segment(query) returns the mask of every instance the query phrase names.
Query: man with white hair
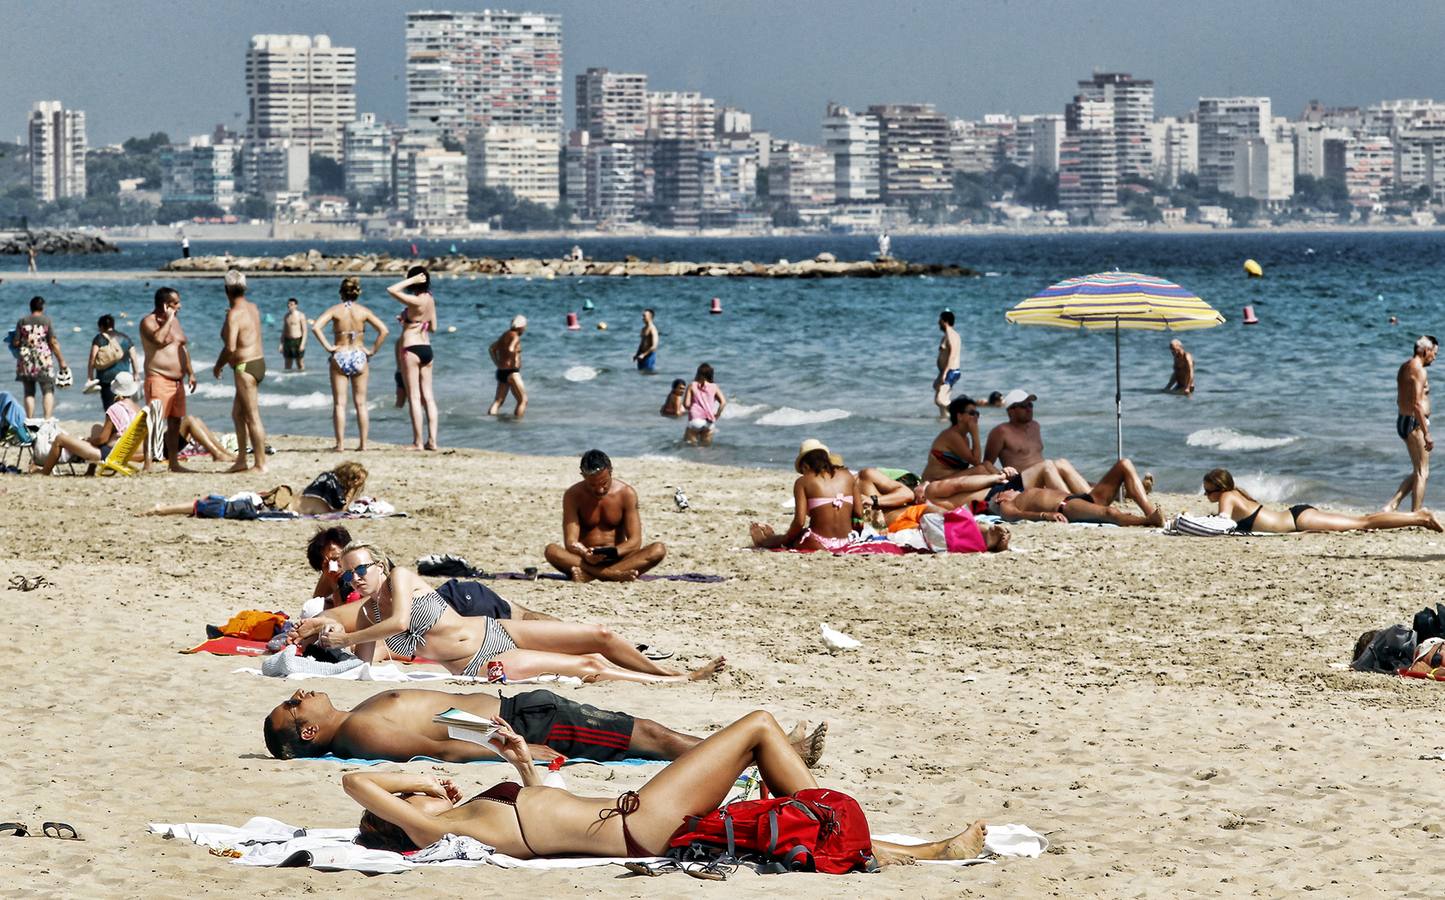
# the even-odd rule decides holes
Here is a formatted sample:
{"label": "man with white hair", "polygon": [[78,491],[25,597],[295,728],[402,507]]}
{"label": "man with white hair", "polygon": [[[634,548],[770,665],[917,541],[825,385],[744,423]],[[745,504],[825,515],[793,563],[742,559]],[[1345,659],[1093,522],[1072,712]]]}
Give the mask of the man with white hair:
{"label": "man with white hair", "polygon": [[517,398],[513,416],[520,418],[524,415],[527,404],[527,395],[520,371],[521,367],[521,338],[527,326],[526,316],[518,314],[512,319],[509,327],[488,349],[495,368],[496,389],[494,400],[488,410],[488,415],[498,415],[502,404],[509,391]]}
{"label": "man with white hair", "polygon": [[1429,455],[1434,446],[1429,431],[1430,400],[1428,375],[1425,370],[1438,356],[1438,340],[1432,335],[1424,335],[1416,340],[1412,357],[1401,365],[1397,373],[1397,433],[1406,445],[1413,469],[1404,479],[1395,493],[1383,508],[1386,512],[1396,510],[1407,495],[1412,495],[1412,510],[1420,510],[1424,504],[1424,497],[1429,474]]}
{"label": "man with white hair", "polygon": [[1174,339],[1169,343],[1169,348],[1173,357],[1173,368],[1170,380],[1164,391],[1192,395],[1195,389],[1194,380],[1194,361],[1192,355],[1184,349],[1181,341]]}
{"label": "man with white hair", "polygon": [[224,287],[229,305],[221,331],[222,349],[212,370],[218,380],[227,364],[232,368],[235,391],[232,409],[232,418],[237,438],[237,461],[229,471],[238,472],[248,470],[246,456],[248,444],[253,448],[255,463],[251,468],[258,472],[266,472],[266,438],[259,414],[258,389],[266,374],[259,308],[246,297],[247,283],[244,273],[232,268],[224,276]]}

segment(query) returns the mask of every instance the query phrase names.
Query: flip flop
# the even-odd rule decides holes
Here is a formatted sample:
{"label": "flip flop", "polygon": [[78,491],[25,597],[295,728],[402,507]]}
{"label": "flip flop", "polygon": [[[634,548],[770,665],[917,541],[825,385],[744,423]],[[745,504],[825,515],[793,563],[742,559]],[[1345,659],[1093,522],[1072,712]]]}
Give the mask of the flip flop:
{"label": "flip flop", "polygon": [[636,875],[651,877],[657,877],[677,869],[681,866],[674,860],[665,860],[660,862],[653,863],[633,861],[622,863],[623,867],[628,871]]}
{"label": "flip flop", "polygon": [[83,839],[78,834],[75,828],[68,823],[58,822],[43,822],[42,831],[45,837],[61,840],[79,841]]}
{"label": "flip flop", "polygon": [[726,881],[731,873],[736,872],[737,866],[725,864],[718,860],[705,863],[684,863],[680,866],[686,874],[696,879],[710,881]]}
{"label": "flip flop", "polygon": [[14,575],[9,580],[9,589],[27,592],[48,586],[51,584],[43,575],[32,578],[27,578],[22,575]]}
{"label": "flip flop", "polygon": [[640,643],[636,645],[636,649],[649,659],[655,661],[661,661],[669,659],[673,657],[675,653],[644,643]]}
{"label": "flip flop", "polygon": [[25,837],[29,835],[28,829],[21,823],[15,822],[0,823],[0,835],[16,837]]}

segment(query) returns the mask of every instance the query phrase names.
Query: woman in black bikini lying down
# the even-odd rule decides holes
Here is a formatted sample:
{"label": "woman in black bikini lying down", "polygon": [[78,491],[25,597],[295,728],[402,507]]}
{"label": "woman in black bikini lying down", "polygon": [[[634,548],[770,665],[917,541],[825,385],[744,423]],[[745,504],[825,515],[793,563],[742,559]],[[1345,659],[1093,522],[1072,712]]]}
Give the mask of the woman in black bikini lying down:
{"label": "woman in black bikini lying down", "polygon": [[[686,816],[703,816],[718,807],[744,769],[756,764],[771,793],[783,797],[818,785],[772,715],[756,710],[690,748],[640,788],[615,798],[584,797],[541,784],[526,743],[499,717],[494,718],[501,755],[515,766],[522,783],[502,782],[465,802],[452,781],[408,773],[347,773],[342,779],[345,791],[368,811],[361,818],[358,842],[370,848],[403,851],[427,846],[447,834],[466,835],[520,859],[568,855],[647,857],[661,855]],[[981,852],[987,825],[980,820],[953,838],[908,847],[874,840],[872,851],[880,864],[975,858]]]}
{"label": "woman in black bikini lying down", "polygon": [[1307,504],[1296,504],[1287,511],[1269,509],[1237,486],[1228,470],[1218,468],[1207,473],[1203,480],[1203,490],[1207,499],[1217,503],[1219,514],[1235,520],[1237,532],[1287,533],[1308,531],[1327,532],[1393,529],[1411,527],[1423,527],[1439,532],[1445,528],[1433,512],[1423,509],[1411,513],[1395,512],[1381,512],[1359,515],[1326,511]]}
{"label": "woman in black bikini lying down", "polygon": [[343,549],[338,589],[345,600],[354,592],[357,601],[326,610],[322,616],[301,621],[293,642],[302,644],[314,640],[323,648],[350,648],[365,660],[384,658],[386,651],[402,659],[425,655],[455,674],[485,678],[487,661],[501,661],[508,679],[521,680],[545,674],[569,675],[589,681],[618,680],[648,683],[696,681],[712,677],[725,666],[722,656],[688,673],[660,666],[606,627],[567,622],[531,620],[499,620],[482,616],[461,616],[412,570],[392,565],[386,555],[369,543],[353,542]]}

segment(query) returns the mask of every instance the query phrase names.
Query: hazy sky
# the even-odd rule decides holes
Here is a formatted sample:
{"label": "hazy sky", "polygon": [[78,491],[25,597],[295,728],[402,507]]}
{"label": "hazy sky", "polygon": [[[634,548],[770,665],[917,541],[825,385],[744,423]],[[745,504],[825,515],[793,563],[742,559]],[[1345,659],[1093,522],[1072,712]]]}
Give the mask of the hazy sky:
{"label": "hazy sky", "polygon": [[[563,14],[566,103],[570,120],[573,75],[591,65],[647,73],[654,89],[692,89],[753,112],[755,128],[795,139],[818,140],[823,105],[832,98],[856,108],[879,102],[933,102],[949,115],[975,117],[988,112],[1061,112],[1077,81],[1096,69],[1126,71],[1155,81],[1158,114],[1182,114],[1202,95],[1271,95],[1276,113],[1294,116],[1311,97],[1340,106],[1398,97],[1445,97],[1445,13],[1439,0],[1154,0],[831,0],[683,0],[541,0],[504,7]],[[334,43],[358,47],[358,108],[395,121],[404,119],[403,16],[411,8],[480,9],[481,2],[407,0],[0,0],[0,140],[21,134],[31,101],[54,98],[86,111],[93,146],[161,129],[176,137],[208,131],[215,123],[243,124],[244,54],[251,33],[329,33]]]}

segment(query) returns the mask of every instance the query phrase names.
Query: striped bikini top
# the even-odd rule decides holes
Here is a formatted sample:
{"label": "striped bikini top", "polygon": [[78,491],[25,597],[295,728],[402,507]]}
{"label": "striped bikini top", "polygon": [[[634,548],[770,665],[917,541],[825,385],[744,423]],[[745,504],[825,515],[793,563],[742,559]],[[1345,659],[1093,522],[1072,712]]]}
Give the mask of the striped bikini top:
{"label": "striped bikini top", "polygon": [[[430,591],[413,599],[406,630],[386,638],[384,642],[390,651],[396,656],[412,658],[418,655],[418,651],[426,644],[425,636],[450,607],[436,591]],[[368,616],[374,623],[381,620],[379,598],[373,598]]]}

